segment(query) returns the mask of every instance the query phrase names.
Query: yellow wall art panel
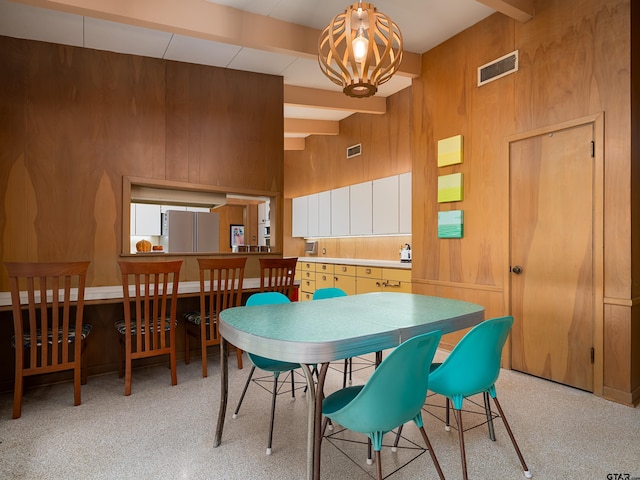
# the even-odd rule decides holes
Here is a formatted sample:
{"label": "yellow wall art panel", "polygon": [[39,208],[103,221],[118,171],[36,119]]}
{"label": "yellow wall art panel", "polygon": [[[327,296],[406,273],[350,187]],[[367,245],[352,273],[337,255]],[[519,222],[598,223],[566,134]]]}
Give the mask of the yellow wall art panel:
{"label": "yellow wall art panel", "polygon": [[450,165],[459,164],[463,162],[463,139],[462,135],[458,135],[448,138],[439,140],[437,146],[438,149],[437,156],[438,167],[442,167]]}
{"label": "yellow wall art panel", "polygon": [[463,173],[455,173],[438,177],[438,203],[461,201],[463,200]]}

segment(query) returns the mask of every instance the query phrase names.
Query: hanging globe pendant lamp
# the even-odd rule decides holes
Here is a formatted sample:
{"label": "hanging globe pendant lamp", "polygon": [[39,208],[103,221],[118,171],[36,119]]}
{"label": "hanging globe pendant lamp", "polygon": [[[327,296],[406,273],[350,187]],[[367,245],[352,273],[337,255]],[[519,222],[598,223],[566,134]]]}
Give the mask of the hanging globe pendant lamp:
{"label": "hanging globe pendant lamp", "polygon": [[344,13],[336,15],[322,33],[319,40],[319,65],[324,74],[333,82],[342,87],[345,94],[352,97],[367,97],[375,94],[379,86],[388,81],[399,68],[402,58],[402,35],[397,25],[386,14],[378,12],[374,4],[359,2],[349,5]]}

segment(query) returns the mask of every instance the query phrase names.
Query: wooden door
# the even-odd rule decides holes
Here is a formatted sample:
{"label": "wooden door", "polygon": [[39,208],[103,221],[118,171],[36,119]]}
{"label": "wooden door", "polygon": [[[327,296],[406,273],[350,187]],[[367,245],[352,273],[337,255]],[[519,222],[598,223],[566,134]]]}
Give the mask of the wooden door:
{"label": "wooden door", "polygon": [[594,160],[592,152],[593,124],[587,124],[517,141],[510,144],[511,270],[511,308],[515,320],[512,332],[512,367],[517,370],[589,391],[593,391],[594,268],[593,230]]}

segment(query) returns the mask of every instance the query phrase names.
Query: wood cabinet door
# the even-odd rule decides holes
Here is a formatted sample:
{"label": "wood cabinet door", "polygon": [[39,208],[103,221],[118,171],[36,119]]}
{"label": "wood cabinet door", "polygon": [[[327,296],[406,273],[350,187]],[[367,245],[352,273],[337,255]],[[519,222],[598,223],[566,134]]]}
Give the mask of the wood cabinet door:
{"label": "wood cabinet door", "polygon": [[592,155],[593,125],[588,124],[512,142],[510,146],[510,185],[511,303],[514,322],[512,333],[512,367],[517,370],[593,392],[593,372],[592,355],[594,323],[594,270],[593,225],[594,159]]}

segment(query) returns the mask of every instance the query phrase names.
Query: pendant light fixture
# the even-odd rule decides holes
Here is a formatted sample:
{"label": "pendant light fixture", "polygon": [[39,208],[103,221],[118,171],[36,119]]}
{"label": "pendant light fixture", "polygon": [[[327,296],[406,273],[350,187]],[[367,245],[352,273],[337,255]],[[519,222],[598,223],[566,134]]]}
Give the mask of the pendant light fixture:
{"label": "pendant light fixture", "polygon": [[402,58],[402,35],[397,25],[386,14],[378,12],[373,4],[360,1],[349,6],[344,13],[336,15],[323,31],[319,40],[319,62],[321,70],[333,82],[342,87],[345,94],[352,97],[367,97],[375,94],[379,86],[388,81],[399,68]]}

